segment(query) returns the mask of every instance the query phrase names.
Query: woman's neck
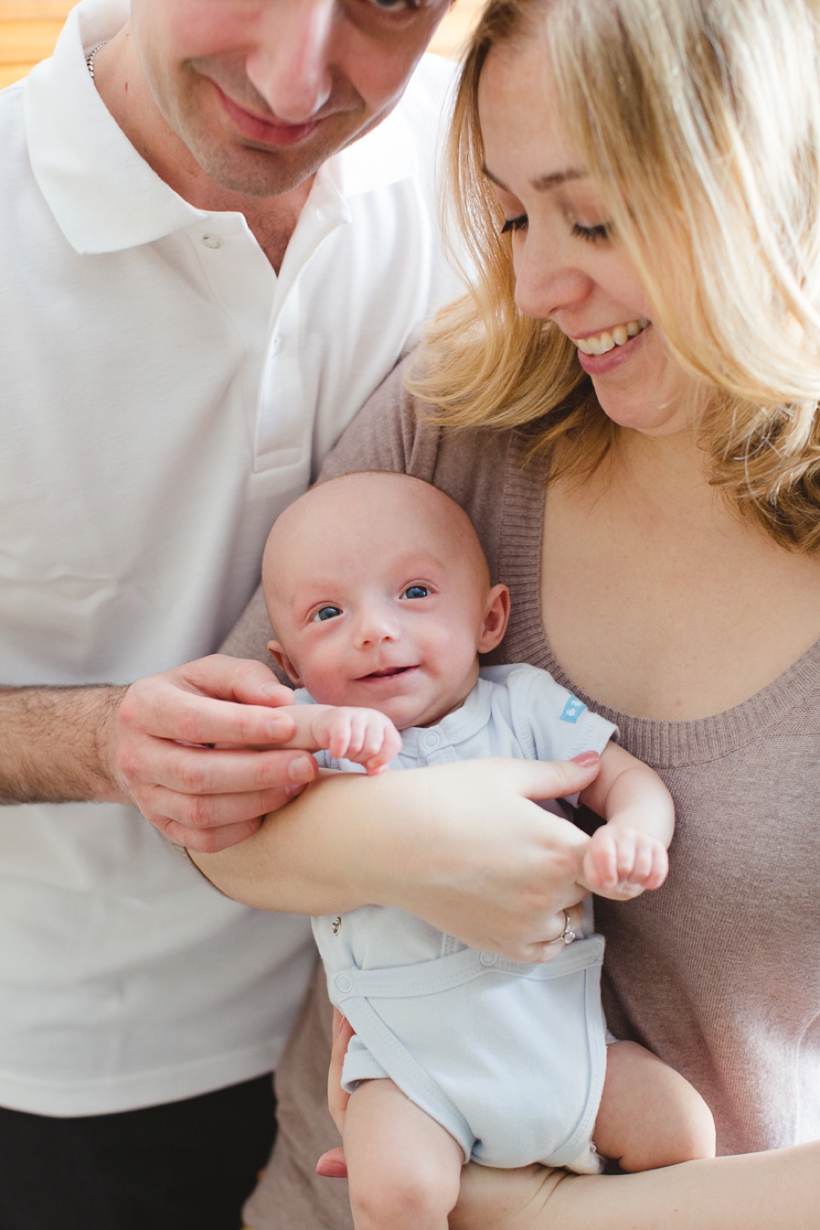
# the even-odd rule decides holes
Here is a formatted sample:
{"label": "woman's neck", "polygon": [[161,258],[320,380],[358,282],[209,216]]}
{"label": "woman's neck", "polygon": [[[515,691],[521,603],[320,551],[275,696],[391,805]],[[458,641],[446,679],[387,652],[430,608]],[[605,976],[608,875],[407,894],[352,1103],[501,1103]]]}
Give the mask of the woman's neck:
{"label": "woman's neck", "polygon": [[542,618],[552,649],[567,674],[590,695],[620,711],[669,721],[699,718],[731,708],[770,683],[820,637],[820,561],[787,552],[732,508],[722,492],[708,484],[706,457],[689,435],[650,438],[624,431],[611,454],[588,480],[557,480],[548,488],[543,536],[541,578]]}

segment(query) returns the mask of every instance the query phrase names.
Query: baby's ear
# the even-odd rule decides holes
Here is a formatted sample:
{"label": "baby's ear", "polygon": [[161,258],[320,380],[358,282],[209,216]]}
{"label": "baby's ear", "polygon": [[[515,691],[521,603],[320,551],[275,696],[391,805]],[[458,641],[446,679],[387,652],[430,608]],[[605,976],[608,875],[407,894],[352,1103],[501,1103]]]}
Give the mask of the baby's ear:
{"label": "baby's ear", "polygon": [[293,663],[286,654],[280,642],[274,640],[270,640],[267,646],[268,650],[275,660],[277,664],[295,686],[299,687],[303,686],[301,678]]}
{"label": "baby's ear", "polygon": [[491,588],[487,597],[477,648],[479,653],[485,653],[495,648],[502,640],[506,630],[510,612],[510,600],[509,591],[506,585],[500,584]]}

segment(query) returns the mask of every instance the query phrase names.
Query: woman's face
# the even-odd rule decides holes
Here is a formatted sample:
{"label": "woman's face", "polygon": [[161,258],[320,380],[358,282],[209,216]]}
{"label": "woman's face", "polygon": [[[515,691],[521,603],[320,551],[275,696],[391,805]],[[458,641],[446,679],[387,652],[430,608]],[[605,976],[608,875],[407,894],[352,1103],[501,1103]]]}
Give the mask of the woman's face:
{"label": "woman's face", "polygon": [[653,435],[665,435],[689,428],[691,400],[683,396],[691,384],[668,351],[636,272],[616,238],[609,237],[606,218],[594,187],[562,121],[554,76],[542,43],[532,37],[521,44],[492,48],[482,70],[477,96],[487,175],[494,185],[512,237],[517,306],[528,316],[551,320],[577,344],[579,362],[590,375],[602,408],[615,423]]}

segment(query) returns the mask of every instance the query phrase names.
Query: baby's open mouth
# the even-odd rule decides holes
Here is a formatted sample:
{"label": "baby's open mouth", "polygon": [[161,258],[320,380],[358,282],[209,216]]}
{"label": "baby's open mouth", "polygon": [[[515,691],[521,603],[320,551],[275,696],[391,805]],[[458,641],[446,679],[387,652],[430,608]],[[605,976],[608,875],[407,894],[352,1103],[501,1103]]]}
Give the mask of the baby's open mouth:
{"label": "baby's open mouth", "polygon": [[360,678],[360,681],[371,679],[392,678],[416,669],[415,665],[397,666],[387,667],[364,676]]}

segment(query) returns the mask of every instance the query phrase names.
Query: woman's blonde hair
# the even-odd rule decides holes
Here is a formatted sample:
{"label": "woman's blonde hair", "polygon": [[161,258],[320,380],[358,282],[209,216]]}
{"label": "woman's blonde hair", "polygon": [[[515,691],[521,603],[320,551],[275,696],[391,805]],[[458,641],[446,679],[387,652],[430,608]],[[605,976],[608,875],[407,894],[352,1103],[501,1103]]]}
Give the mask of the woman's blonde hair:
{"label": "woman's blonde hair", "polygon": [[515,305],[510,237],[500,235],[502,215],[485,175],[477,103],[479,75],[491,47],[539,37],[555,71],[564,117],[602,198],[611,226],[643,281],[656,321],[681,367],[711,393],[701,423],[701,443],[710,461],[710,478],[737,508],[756,517],[781,545],[807,552],[820,546],[820,59],[817,0],[490,0],[470,45],[456,102],[449,151],[456,217],[476,266],[469,295],[440,313],[430,330],[424,370],[411,381],[412,390],[435,406],[446,424],[530,427],[537,447],[551,450],[557,473],[585,474],[601,463],[618,431],[601,410],[571,342],[552,323],[525,318]]}

